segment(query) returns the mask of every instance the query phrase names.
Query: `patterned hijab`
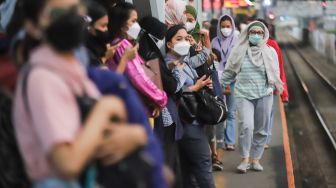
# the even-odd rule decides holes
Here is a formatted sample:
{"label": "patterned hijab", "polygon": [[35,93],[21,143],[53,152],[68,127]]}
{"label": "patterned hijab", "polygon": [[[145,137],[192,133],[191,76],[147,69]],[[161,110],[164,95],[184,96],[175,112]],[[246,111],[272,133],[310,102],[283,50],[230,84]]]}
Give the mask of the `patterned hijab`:
{"label": "patterned hijab", "polygon": [[165,5],[165,23],[168,27],[169,28],[173,26],[174,25],[185,24],[186,20],[186,17],[184,13],[186,9],[186,3],[180,0],[168,0]]}

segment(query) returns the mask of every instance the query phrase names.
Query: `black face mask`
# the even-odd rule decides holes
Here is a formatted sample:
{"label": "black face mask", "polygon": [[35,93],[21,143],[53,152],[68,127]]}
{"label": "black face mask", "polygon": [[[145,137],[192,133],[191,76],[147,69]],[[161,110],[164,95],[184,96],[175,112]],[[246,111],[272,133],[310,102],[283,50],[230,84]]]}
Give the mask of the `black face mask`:
{"label": "black face mask", "polygon": [[110,41],[110,36],[108,31],[104,32],[103,32],[99,30],[95,29],[96,35],[95,37],[97,41],[100,45],[104,45],[104,46],[110,42],[111,40]]}
{"label": "black face mask", "polygon": [[48,41],[57,51],[63,52],[70,51],[81,45],[85,40],[86,34],[85,29],[85,25],[86,27],[84,20],[76,11],[72,10],[59,17],[51,23],[51,25],[47,27],[46,31],[45,29],[45,34]]}

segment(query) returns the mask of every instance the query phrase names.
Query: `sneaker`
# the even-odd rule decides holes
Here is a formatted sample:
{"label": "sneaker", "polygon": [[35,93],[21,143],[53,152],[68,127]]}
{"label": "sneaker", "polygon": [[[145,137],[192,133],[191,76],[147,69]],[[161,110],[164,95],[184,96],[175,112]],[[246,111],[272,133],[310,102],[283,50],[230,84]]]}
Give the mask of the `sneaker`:
{"label": "sneaker", "polygon": [[251,169],[255,171],[263,171],[263,167],[259,164],[261,163],[252,163],[251,165]]}
{"label": "sneaker", "polygon": [[223,169],[223,163],[220,161],[216,159],[213,159],[212,165],[213,169],[213,171],[222,171]]}
{"label": "sneaker", "polygon": [[238,172],[242,173],[246,173],[248,169],[249,171],[250,168],[250,164],[248,162],[244,162],[244,161],[240,163],[237,168]]}
{"label": "sneaker", "polygon": [[269,147],[269,145],[267,143],[264,147],[264,149],[268,149]]}
{"label": "sneaker", "polygon": [[228,144],[227,146],[226,144],[226,150],[229,151],[234,151],[235,150],[235,146],[233,145]]}

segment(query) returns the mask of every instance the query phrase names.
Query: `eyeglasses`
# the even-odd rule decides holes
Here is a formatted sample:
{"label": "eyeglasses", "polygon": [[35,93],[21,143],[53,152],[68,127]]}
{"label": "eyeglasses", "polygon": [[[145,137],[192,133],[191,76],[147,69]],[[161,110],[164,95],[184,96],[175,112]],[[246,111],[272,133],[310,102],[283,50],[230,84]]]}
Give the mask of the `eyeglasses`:
{"label": "eyeglasses", "polygon": [[248,34],[255,34],[260,35],[264,35],[264,32],[262,31],[258,31],[252,30],[248,32],[250,33]]}

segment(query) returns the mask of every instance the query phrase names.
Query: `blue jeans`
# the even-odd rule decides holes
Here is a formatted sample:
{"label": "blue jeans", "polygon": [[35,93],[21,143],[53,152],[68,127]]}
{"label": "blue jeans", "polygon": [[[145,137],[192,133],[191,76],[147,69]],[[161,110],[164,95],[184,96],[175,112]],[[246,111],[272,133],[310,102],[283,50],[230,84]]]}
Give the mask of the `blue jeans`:
{"label": "blue jeans", "polygon": [[268,126],[267,131],[268,134],[266,143],[267,145],[270,144],[272,133],[273,120],[274,114],[274,98],[273,96],[273,101],[271,113],[270,117],[270,121]]}
{"label": "blue jeans", "polygon": [[75,181],[70,181],[57,178],[47,178],[42,180],[41,180],[34,183],[33,188],[81,188],[81,186]]}
{"label": "blue jeans", "polygon": [[271,110],[272,110],[273,96],[267,96],[257,99],[250,100],[243,98],[237,98],[238,119],[239,135],[239,149],[241,158],[246,158],[250,157],[253,159],[260,159],[262,156],[268,135],[267,131],[269,126]]}
{"label": "blue jeans", "polygon": [[235,82],[234,82],[230,84],[231,90],[231,94],[226,96],[225,97],[228,110],[226,122],[226,127],[224,131],[224,139],[226,144],[230,144],[231,145],[235,144],[235,127],[236,109],[236,105],[234,93]]}

